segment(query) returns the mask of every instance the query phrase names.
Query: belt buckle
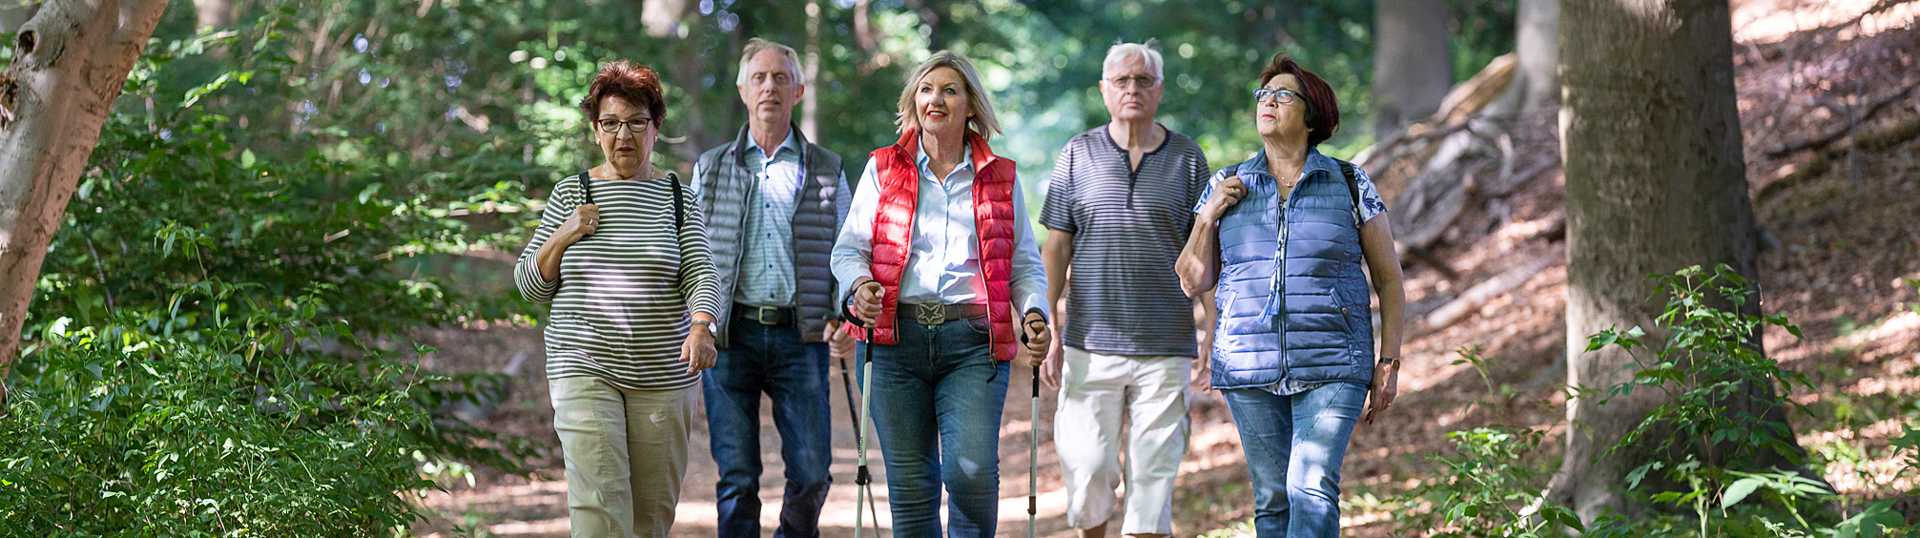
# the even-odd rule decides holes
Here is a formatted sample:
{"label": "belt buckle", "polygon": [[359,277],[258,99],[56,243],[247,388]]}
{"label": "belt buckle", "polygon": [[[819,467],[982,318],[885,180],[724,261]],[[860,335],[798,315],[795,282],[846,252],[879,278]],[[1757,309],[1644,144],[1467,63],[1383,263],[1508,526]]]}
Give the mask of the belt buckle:
{"label": "belt buckle", "polygon": [[917,304],[915,307],[915,317],[917,322],[924,326],[937,326],[943,324],[946,320],[946,314],[944,305],[938,304]]}
{"label": "belt buckle", "polygon": [[775,325],[774,321],[768,321],[771,319],[777,319],[779,311],[777,307],[758,306],[754,308],[754,317],[755,321],[763,325]]}

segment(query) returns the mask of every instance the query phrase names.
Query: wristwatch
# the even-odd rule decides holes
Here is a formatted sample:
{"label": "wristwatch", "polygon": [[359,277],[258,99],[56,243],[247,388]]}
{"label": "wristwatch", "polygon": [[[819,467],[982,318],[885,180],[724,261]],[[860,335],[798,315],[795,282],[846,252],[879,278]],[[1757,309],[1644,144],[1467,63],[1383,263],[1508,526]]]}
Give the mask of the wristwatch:
{"label": "wristwatch", "polygon": [[1399,359],[1395,357],[1387,356],[1383,356],[1378,358],[1378,363],[1383,365],[1388,364],[1393,364],[1397,366]]}
{"label": "wristwatch", "polygon": [[694,318],[693,323],[699,325],[703,325],[708,331],[710,335],[717,335],[718,331],[718,326],[717,321],[710,321],[702,322]]}

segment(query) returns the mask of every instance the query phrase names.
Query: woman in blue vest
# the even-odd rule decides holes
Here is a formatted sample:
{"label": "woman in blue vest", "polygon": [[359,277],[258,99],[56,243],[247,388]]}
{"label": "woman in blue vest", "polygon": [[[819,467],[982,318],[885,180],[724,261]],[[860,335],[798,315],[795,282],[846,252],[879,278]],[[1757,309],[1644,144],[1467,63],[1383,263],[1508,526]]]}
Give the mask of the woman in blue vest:
{"label": "woman in blue vest", "polygon": [[[1202,195],[1191,234],[1175,268],[1189,297],[1212,289],[1219,312],[1208,376],[1213,387],[1222,391],[1239,430],[1254,488],[1256,530],[1260,537],[1337,537],[1339,470],[1356,421],[1371,422],[1390,407],[1396,391],[1404,296],[1387,210],[1364,171],[1318,152],[1316,146],[1334,133],[1340,119],[1334,95],[1327,83],[1283,54],[1276,54],[1259,75],[1260,88],[1253,91],[1255,122],[1264,147],[1244,162],[1219,169]],[[1367,273],[1380,298],[1381,336],[1376,360]]]}

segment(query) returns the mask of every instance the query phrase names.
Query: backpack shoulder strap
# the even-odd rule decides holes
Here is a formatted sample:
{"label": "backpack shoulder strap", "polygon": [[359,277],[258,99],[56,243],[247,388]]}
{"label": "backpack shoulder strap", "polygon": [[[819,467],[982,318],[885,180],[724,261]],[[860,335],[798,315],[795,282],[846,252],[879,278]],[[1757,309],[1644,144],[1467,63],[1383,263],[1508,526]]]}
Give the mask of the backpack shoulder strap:
{"label": "backpack shoulder strap", "polygon": [[1357,176],[1355,167],[1352,163],[1342,160],[1336,160],[1340,168],[1350,194],[1352,204],[1351,208],[1356,228],[1364,223],[1359,207],[1362,203],[1357,184]]}
{"label": "backpack shoulder strap", "polygon": [[578,186],[582,196],[582,204],[594,204],[591,191],[589,170],[583,170],[575,177],[578,182]]}
{"label": "backpack shoulder strap", "polygon": [[683,186],[680,179],[675,172],[668,171],[667,178],[671,184],[672,190],[672,201],[674,208],[675,231],[677,236],[680,229],[684,228],[685,214],[684,201],[682,200],[683,194]]}

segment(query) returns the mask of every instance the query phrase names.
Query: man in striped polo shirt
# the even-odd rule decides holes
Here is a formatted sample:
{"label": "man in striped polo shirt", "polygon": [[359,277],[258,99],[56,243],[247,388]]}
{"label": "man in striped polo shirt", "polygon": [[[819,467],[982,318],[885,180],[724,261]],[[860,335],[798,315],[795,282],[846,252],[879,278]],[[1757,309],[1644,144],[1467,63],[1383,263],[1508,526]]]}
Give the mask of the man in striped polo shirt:
{"label": "man in striped polo shirt", "polygon": [[[1042,251],[1058,333],[1042,371],[1045,384],[1060,388],[1054,431],[1068,492],[1067,523],[1085,536],[1103,536],[1116,501],[1115,488],[1124,475],[1127,494],[1122,533],[1138,537],[1171,534],[1171,501],[1176,475],[1187,445],[1186,388],[1199,347],[1191,310],[1167,306],[1191,304],[1180,288],[1173,266],[1192,224],[1191,211],[1211,172],[1196,142],[1158,124],[1154,119],[1163,91],[1162,56],[1148,44],[1121,43],[1108,50],[1099,86],[1111,121],[1073,137],[1057,157],[1040,220],[1051,231]],[[1118,449],[1123,415],[1129,424],[1127,472],[1121,473]]]}
{"label": "man in striped polo shirt", "polygon": [[818,536],[818,518],[830,487],[831,439],[828,370],[828,353],[851,355],[852,337],[837,331],[841,311],[833,306],[834,281],[829,266],[831,247],[845,218],[851,196],[838,155],[808,141],[791,122],[793,109],[808,88],[793,48],[755,37],[743,50],[736,84],[750,119],[734,141],[706,151],[696,163],[694,188],[708,223],[709,241],[723,299],[715,333],[721,357],[703,379],[711,452],[720,475],[716,484],[717,536],[761,537],[759,479],[762,472],[759,408],[763,393],[770,398],[774,425],[780,434],[785,484],[777,535],[790,538]]}

